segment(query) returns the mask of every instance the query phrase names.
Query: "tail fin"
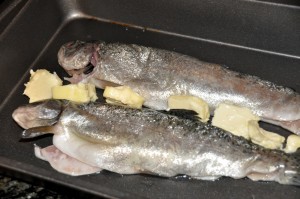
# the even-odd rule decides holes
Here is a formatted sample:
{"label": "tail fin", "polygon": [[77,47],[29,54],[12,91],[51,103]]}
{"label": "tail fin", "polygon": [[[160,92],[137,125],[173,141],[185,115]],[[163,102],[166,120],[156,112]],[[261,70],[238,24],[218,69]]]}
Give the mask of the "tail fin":
{"label": "tail fin", "polygon": [[247,177],[254,181],[275,181],[281,184],[292,185],[300,186],[300,158],[299,153],[287,154],[281,151],[275,150],[264,150],[268,154],[263,157],[262,156],[258,158],[249,165]]}
{"label": "tail fin", "polygon": [[300,186],[300,170],[296,171],[291,171],[287,170],[284,172],[285,178],[285,179],[289,179],[286,181],[286,180],[279,183],[285,184],[292,185]]}
{"label": "tail fin", "polygon": [[39,126],[41,127],[36,127],[27,129],[22,132],[22,136],[20,136],[24,139],[32,138],[47,134],[54,134],[56,133],[55,128],[54,126]]}
{"label": "tail fin", "polygon": [[286,163],[283,174],[282,173],[280,180],[279,178],[279,183],[293,185],[300,186],[300,153],[298,152],[292,154],[288,154],[288,159],[286,162]]}

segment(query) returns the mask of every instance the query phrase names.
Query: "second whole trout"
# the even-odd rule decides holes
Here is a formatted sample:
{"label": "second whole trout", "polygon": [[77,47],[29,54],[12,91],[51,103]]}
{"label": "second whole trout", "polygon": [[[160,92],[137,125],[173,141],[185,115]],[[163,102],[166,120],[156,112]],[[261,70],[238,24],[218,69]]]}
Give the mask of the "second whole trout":
{"label": "second whole trout", "polygon": [[167,110],[167,99],[172,95],[190,95],[199,97],[206,101],[209,105],[211,112],[221,103],[230,103],[242,107],[246,107],[250,109],[264,121],[281,126],[297,134],[300,134],[300,95],[290,89],[275,85],[274,83],[262,80],[257,77],[238,73],[227,69],[219,65],[204,62],[192,57],[174,52],[131,44],[107,43],[101,41],[92,43],[79,41],[75,41],[64,44],[60,49],[58,53],[58,63],[73,77],[68,79],[73,83],[78,82],[90,82],[103,89],[107,85],[125,85],[130,87],[145,98],[145,106],[159,110]]}
{"label": "second whole trout", "polygon": [[[300,159],[296,155],[286,154],[277,150],[270,150],[254,144],[241,137],[235,136],[223,130],[201,122],[197,120],[183,118],[149,109],[139,110],[99,103],[94,103],[78,105],[69,102],[51,101],[27,105],[14,110],[13,118],[19,125],[28,127],[27,122],[28,113],[40,110],[35,115],[37,122],[32,123],[34,128],[29,128],[23,132],[23,138],[28,138],[47,133],[54,133],[53,144],[61,151],[71,157],[91,166],[123,174],[146,173],[169,177],[181,174],[185,174],[197,179],[213,180],[222,176],[226,176],[238,179],[246,176],[253,180],[276,181],[283,184],[289,184],[300,185]],[[50,126],[53,122],[53,117],[46,116],[53,112],[62,111],[57,116],[57,122],[54,126],[35,127],[43,119],[49,121]],[[45,125],[46,121],[40,123]]]}

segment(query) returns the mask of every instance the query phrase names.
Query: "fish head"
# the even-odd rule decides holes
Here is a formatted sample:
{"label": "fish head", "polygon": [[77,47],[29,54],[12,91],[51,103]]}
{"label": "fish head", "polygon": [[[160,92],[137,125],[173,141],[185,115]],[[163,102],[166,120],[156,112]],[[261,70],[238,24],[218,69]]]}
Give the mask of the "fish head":
{"label": "fish head", "polygon": [[76,82],[73,81],[72,83],[76,83],[85,78],[92,72],[98,61],[99,57],[98,53],[100,44],[102,42],[92,42],[92,43],[80,41],[76,40],[78,41],[72,41],[65,44],[59,49],[58,54],[58,62],[71,77],[75,80],[77,76],[78,81]]}
{"label": "fish head", "polygon": [[38,102],[18,107],[13,113],[12,116],[13,118],[22,128],[27,129],[40,126],[49,126],[57,122],[60,114],[61,113],[63,108],[63,104],[61,101],[57,100],[45,100],[47,101]]}

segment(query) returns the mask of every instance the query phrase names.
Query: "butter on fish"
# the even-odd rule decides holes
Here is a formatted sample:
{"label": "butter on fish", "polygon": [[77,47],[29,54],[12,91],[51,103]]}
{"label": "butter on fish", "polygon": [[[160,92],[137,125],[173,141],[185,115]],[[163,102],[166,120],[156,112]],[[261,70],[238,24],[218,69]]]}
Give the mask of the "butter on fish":
{"label": "butter on fish", "polygon": [[[100,102],[88,103],[79,105],[65,101],[52,100],[56,103],[45,102],[23,106],[14,111],[13,116],[16,122],[28,119],[36,121],[41,124],[37,127],[26,129],[22,134],[23,139],[30,138],[49,133],[53,134],[53,144],[59,151],[52,153],[60,162],[63,154],[70,156],[72,161],[76,159],[84,164],[122,174],[149,173],[165,177],[171,177],[179,175],[187,175],[193,178],[207,180],[215,180],[223,175],[237,179],[247,177],[253,180],[276,181],[283,184],[300,185],[300,160],[296,154],[288,155],[282,151],[267,149],[250,142],[241,137],[232,135],[228,132],[207,123],[180,117],[149,109],[133,109],[121,106],[115,106]],[[52,126],[41,126],[45,123],[40,118],[41,113],[46,118],[52,118],[52,113],[57,110],[61,112]],[[47,160],[51,163],[52,158]]]}
{"label": "butter on fish", "polygon": [[285,149],[283,150],[287,153],[291,153],[296,152],[299,147],[300,149],[300,136],[295,135],[291,135],[289,136],[288,136]]}
{"label": "butter on fish", "polygon": [[282,136],[272,132],[267,131],[259,127],[258,121],[256,121],[252,120],[248,122],[248,126],[249,134],[251,141],[256,144],[260,145],[266,148],[273,149],[282,149],[283,142],[285,141],[285,138]]}
{"label": "butter on fish", "polygon": [[272,132],[267,131],[259,127],[258,120],[259,122],[260,118],[252,113],[248,108],[240,107],[232,105],[221,103],[215,111],[214,116],[212,121],[212,125],[219,127],[230,132],[235,135],[240,136],[252,141],[254,143],[270,149],[281,149],[282,145],[285,140],[284,137]]}
{"label": "butter on fish", "polygon": [[111,104],[120,105],[126,105],[132,108],[141,108],[144,102],[144,98],[140,95],[132,90],[131,88],[127,86],[123,86],[115,87],[106,86],[104,91],[103,95],[106,99],[106,102]]}
{"label": "butter on fish", "polygon": [[249,139],[248,126],[248,122],[252,120],[255,121],[259,121],[260,118],[252,113],[248,108],[238,107],[238,106],[222,103],[217,107],[217,108],[214,113],[214,116],[212,120],[212,125],[213,125],[228,131],[234,134],[234,135],[241,136],[247,139]]}
{"label": "butter on fish", "polygon": [[[255,76],[238,73],[220,65],[204,62],[195,58],[175,52],[132,44],[112,43],[106,43],[102,41],[86,42],[77,40],[66,43],[60,49],[58,53],[58,62],[72,77],[67,79],[72,83],[83,82],[90,82],[103,89],[103,81],[115,84],[129,86],[145,98],[144,106],[158,110],[167,110],[167,100],[170,95],[184,95],[188,93],[203,99],[208,103],[212,112],[220,103],[229,103],[248,108],[261,117],[262,120],[280,126],[300,135],[300,94],[289,89],[261,79]],[[90,64],[95,67],[89,72]]]}
{"label": "butter on fish", "polygon": [[26,87],[23,94],[29,97],[29,103],[31,103],[48,99],[52,99],[52,93],[51,91],[52,87],[56,86],[60,86],[62,85],[62,81],[57,75],[55,72],[52,74],[48,71],[44,69],[39,69],[34,72],[32,69],[30,72],[31,76],[29,81],[25,85]]}
{"label": "butter on fish", "polygon": [[198,113],[198,117],[200,117],[202,122],[206,122],[208,121],[210,116],[209,107],[207,103],[205,101],[198,97],[186,95],[173,95],[168,98],[168,109],[183,109],[192,110]]}
{"label": "butter on fish", "polygon": [[92,101],[96,101],[98,98],[96,92],[95,85],[88,83],[89,84],[79,83],[77,84],[72,84],[60,86],[56,86],[52,88],[53,99],[64,99],[69,100],[75,102],[82,103],[86,103]]}

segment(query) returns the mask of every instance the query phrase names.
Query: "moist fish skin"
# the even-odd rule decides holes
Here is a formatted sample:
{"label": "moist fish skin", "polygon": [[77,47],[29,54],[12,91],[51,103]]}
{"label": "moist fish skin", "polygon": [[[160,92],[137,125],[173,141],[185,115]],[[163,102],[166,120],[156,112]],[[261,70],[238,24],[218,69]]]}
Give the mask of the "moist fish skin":
{"label": "moist fish skin", "polygon": [[[200,97],[208,103],[212,114],[219,103],[223,102],[249,108],[264,121],[281,126],[297,134],[300,134],[300,95],[292,90],[258,78],[254,76],[246,75],[231,71],[222,66],[201,61],[192,57],[174,52],[131,44],[107,43],[101,41],[92,43],[80,41],[74,41],[66,44],[61,47],[58,53],[58,62],[72,77],[67,79],[72,82],[89,82],[93,83],[98,87],[103,88],[111,82],[116,85],[125,85],[130,87],[145,98],[145,106],[159,110],[167,110],[167,100],[170,95],[190,95]],[[88,63],[94,65],[93,72],[86,74],[84,72]]]}
{"label": "moist fish skin", "polygon": [[80,105],[69,103],[64,106],[56,125],[48,127],[36,127],[24,131],[23,138],[35,136],[42,134],[36,132],[54,133],[53,143],[60,151],[86,164],[122,174],[148,173],[168,177],[184,174],[196,179],[213,180],[225,175],[237,179],[247,176],[253,180],[276,181],[283,184],[300,185],[300,161],[297,155],[286,154],[280,151],[267,149],[252,143],[241,137],[235,136],[221,129],[199,121],[182,118],[149,109],[139,110],[99,103],[92,103]]}

